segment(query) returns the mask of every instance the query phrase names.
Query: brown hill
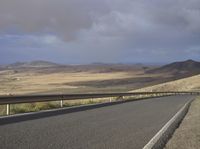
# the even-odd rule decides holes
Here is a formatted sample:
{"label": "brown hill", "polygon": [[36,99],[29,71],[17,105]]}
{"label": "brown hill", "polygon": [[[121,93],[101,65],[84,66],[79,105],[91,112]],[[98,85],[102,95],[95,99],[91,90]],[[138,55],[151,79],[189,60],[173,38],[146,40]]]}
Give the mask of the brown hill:
{"label": "brown hill", "polygon": [[0,70],[11,70],[23,72],[31,71],[34,72],[46,73],[65,72],[88,72],[101,73],[120,72],[140,71],[147,70],[150,66],[145,66],[137,64],[112,64],[100,63],[88,64],[70,65],[65,65],[57,64],[52,62],[44,61],[33,61],[29,62],[19,62],[8,65],[4,65],[0,66]]}
{"label": "brown hill", "polygon": [[168,73],[181,77],[179,78],[195,75],[200,74],[200,62],[199,62],[192,60],[186,60],[188,61],[176,62],[160,67],[161,68],[158,68],[147,71],[147,73]]}

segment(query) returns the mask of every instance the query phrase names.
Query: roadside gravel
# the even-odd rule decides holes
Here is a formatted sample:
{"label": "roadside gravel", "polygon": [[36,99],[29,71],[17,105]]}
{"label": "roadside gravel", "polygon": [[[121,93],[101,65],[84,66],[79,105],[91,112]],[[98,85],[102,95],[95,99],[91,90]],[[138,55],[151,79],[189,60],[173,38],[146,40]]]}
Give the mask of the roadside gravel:
{"label": "roadside gravel", "polygon": [[166,145],[165,149],[198,149],[200,146],[200,97],[197,97],[192,103],[187,115],[186,116],[182,122],[180,126],[175,132],[173,136]]}

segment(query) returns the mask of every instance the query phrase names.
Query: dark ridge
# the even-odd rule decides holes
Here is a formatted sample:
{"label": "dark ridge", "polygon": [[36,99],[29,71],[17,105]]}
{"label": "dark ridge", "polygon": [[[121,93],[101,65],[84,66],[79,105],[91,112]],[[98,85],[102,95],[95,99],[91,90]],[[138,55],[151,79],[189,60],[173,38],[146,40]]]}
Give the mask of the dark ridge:
{"label": "dark ridge", "polygon": [[180,75],[182,74],[185,75],[195,75],[200,73],[200,62],[198,62],[190,59],[185,61],[180,62],[176,62],[166,65],[163,66],[159,68],[153,69],[146,72],[148,73],[168,73]]}

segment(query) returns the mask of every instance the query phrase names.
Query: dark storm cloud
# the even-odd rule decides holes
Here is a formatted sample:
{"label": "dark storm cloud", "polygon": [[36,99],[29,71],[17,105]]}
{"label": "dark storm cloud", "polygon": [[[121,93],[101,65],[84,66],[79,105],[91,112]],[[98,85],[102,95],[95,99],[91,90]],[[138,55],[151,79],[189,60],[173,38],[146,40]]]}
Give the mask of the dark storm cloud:
{"label": "dark storm cloud", "polygon": [[67,40],[73,38],[76,33],[82,29],[86,28],[90,28],[93,22],[92,17],[93,13],[95,14],[102,13],[106,11],[106,7],[103,1],[101,1],[100,6],[98,1],[88,0],[0,0],[0,27],[1,31],[10,31],[10,29],[14,29],[22,31],[29,33],[47,33],[51,32],[57,34],[63,38]]}
{"label": "dark storm cloud", "polygon": [[[74,0],[0,0],[0,44],[3,37],[6,42],[0,46],[11,49],[8,45],[10,40],[14,40],[18,48],[25,47],[21,49],[21,53],[29,48],[39,51],[37,47],[40,47],[40,50],[49,51],[46,49],[50,49],[48,54],[50,58],[54,55],[61,56],[66,55],[66,58],[75,58],[79,54],[77,61],[80,62],[105,61],[111,62],[122,61],[159,61],[176,60],[188,58],[194,58],[199,59],[200,55],[200,0],[166,0],[164,1],[158,0]],[[12,37],[16,35],[21,37],[17,39]],[[4,38],[6,34],[13,36]]]}

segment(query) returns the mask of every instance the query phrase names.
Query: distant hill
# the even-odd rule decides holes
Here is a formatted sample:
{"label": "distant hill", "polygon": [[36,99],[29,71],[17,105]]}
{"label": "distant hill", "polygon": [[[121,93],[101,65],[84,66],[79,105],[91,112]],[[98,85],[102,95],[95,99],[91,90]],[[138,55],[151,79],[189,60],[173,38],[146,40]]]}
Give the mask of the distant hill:
{"label": "distant hill", "polygon": [[161,67],[147,71],[147,73],[169,73],[179,75],[186,75],[188,76],[193,75],[200,74],[200,62],[199,62],[192,60],[187,60],[185,61],[180,62],[176,62],[166,65],[165,65]]}
{"label": "distant hill", "polygon": [[33,61],[29,62],[18,62],[8,65],[4,65],[0,66],[0,70],[13,70],[22,72],[27,71],[31,71],[45,73],[65,72],[86,72],[103,73],[116,72],[120,72],[141,71],[149,69],[150,66],[145,66],[137,64],[121,64],[103,63],[99,63],[85,64],[67,65],[63,65],[47,61]]}
{"label": "distant hill", "polygon": [[43,67],[52,67],[59,66],[61,65],[52,62],[46,61],[33,61],[29,62],[18,62],[5,66],[8,68],[19,68],[34,67],[40,67],[38,68]]}
{"label": "distant hill", "polygon": [[74,65],[63,65],[47,61],[39,61],[23,62],[19,62],[4,66],[0,66],[0,70],[9,70],[32,71],[44,73],[63,72],[88,72],[88,71],[96,73],[120,72],[128,72],[145,71],[146,74],[161,74],[161,73],[165,74],[169,74],[173,76],[173,79],[178,79],[191,76],[194,75],[200,74],[200,62],[195,61],[191,60],[187,60],[187,61],[180,62],[176,62],[166,65],[160,67],[156,66],[152,66],[139,64],[127,64],[97,63],[90,64]]}

